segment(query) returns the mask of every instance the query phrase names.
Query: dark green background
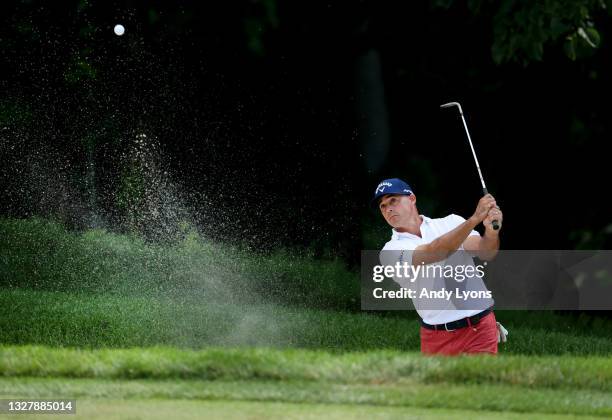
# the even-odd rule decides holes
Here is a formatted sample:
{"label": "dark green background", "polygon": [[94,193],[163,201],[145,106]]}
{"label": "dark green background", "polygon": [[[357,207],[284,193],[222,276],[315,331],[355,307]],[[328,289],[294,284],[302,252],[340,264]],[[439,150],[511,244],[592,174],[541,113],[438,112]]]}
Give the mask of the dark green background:
{"label": "dark green background", "polygon": [[[366,205],[378,181],[384,177],[401,176],[414,186],[420,210],[432,218],[455,212],[468,218],[480,195],[480,186],[460,120],[453,111],[439,111],[439,104],[456,99],[462,103],[489,189],[496,197],[505,214],[502,246],[507,249],[549,249],[604,248],[610,245],[610,206],[607,196],[610,66],[610,16],[598,1],[287,2],[270,0],[229,2],[58,2],[24,1],[3,3],[0,27],[0,43],[3,60],[0,103],[1,215],[14,217],[51,216],[79,230],[95,224],[123,232],[135,227],[148,236],[173,231],[171,224],[186,218],[209,236],[250,243],[260,248],[307,247],[319,255],[338,255],[355,264],[362,248],[379,248],[387,239],[388,229]],[[165,212],[134,226],[124,203],[138,203],[148,180],[123,158],[140,132],[155,140],[160,166],[168,175],[186,213]],[[118,22],[126,27],[125,35],[117,38],[111,29]],[[595,49],[579,34],[584,30]]]}

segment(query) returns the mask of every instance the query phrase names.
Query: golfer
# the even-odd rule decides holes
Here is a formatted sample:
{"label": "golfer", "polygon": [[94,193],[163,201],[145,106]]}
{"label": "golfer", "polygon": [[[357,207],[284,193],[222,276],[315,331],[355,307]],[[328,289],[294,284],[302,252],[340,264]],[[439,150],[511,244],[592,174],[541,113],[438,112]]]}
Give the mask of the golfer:
{"label": "golfer", "polygon": [[[467,266],[472,266],[471,276],[454,279],[449,281],[460,287],[448,287],[449,290],[474,293],[482,298],[464,301],[456,298],[439,301],[421,297],[413,297],[412,301],[422,321],[420,330],[421,352],[425,354],[440,354],[449,355],[482,353],[497,354],[498,340],[505,341],[506,330],[497,323],[492,309],[493,300],[474,264],[473,255],[485,261],[493,259],[499,250],[499,230],[492,229],[492,221],[497,220],[501,228],[503,215],[493,196],[487,194],[480,199],[473,215],[466,220],[460,216],[452,214],[443,218],[432,219],[418,213],[416,196],[410,186],[399,178],[383,180],[375,190],[373,204],[377,205],[386,222],[392,227],[392,236],[381,251],[381,262],[386,265],[406,262],[415,266],[443,265],[447,267],[462,268],[461,272],[465,274]],[[448,278],[426,278],[422,276],[411,283],[405,278],[393,278],[403,287],[438,289],[449,285]],[[473,229],[481,223],[485,226],[485,232],[482,236]]]}

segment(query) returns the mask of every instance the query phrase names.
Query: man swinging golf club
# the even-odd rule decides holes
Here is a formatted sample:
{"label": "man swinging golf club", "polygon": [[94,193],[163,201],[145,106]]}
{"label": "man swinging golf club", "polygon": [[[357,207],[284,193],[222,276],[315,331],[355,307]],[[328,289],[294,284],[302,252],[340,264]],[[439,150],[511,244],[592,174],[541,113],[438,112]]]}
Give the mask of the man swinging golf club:
{"label": "man swinging golf club", "polygon": [[[506,341],[507,332],[496,320],[492,309],[493,301],[481,277],[475,269],[472,255],[486,261],[493,259],[498,252],[500,243],[499,236],[503,215],[493,196],[488,193],[474,152],[476,163],[483,187],[484,196],[479,200],[473,215],[466,219],[454,214],[442,218],[432,219],[418,213],[416,196],[409,184],[397,178],[383,180],[376,188],[373,201],[378,207],[385,220],[392,228],[391,240],[385,245],[381,253],[381,261],[385,266],[405,262],[417,267],[444,263],[445,267],[462,267],[462,274],[470,271],[472,275],[453,279],[463,292],[474,293],[485,297],[466,302],[454,299],[434,303],[426,297],[413,297],[413,302],[422,322],[420,332],[422,353],[452,355],[467,353],[482,353],[497,354],[498,341]],[[446,284],[448,279],[438,274],[438,278],[420,278],[414,283],[408,284],[406,279],[393,278],[403,287],[434,289]],[[486,232],[481,236],[474,228],[482,223]],[[463,117],[459,103],[452,103],[457,105]],[[464,125],[471,145],[464,119]],[[465,270],[470,266],[474,270]]]}

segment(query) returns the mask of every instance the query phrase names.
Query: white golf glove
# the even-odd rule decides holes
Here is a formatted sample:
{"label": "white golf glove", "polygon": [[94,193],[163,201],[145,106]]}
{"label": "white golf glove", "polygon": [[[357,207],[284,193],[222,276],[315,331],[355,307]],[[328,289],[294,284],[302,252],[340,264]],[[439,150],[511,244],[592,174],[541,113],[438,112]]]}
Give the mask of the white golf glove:
{"label": "white golf glove", "polygon": [[504,343],[507,341],[507,337],[509,333],[508,330],[505,329],[501,323],[497,322],[496,321],[497,327],[498,339],[498,343]]}

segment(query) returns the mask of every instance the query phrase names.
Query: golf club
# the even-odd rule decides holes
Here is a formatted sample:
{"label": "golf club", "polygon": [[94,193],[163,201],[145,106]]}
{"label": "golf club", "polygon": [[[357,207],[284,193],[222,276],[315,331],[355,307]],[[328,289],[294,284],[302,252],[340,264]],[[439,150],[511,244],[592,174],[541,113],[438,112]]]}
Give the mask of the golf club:
{"label": "golf club", "polygon": [[[489,194],[488,193],[480,167],[478,161],[471,139],[468,129],[461,106],[458,102],[452,102],[441,105],[440,108],[447,108],[455,106],[458,107],[459,112],[463,123],[468,140],[474,159],[481,183],[482,185],[483,195]],[[494,230],[499,230],[499,224],[498,220],[492,220],[492,226]]]}

